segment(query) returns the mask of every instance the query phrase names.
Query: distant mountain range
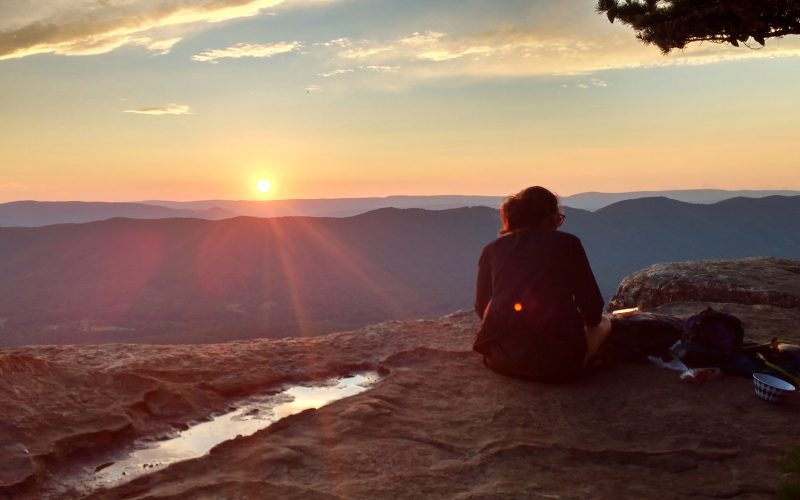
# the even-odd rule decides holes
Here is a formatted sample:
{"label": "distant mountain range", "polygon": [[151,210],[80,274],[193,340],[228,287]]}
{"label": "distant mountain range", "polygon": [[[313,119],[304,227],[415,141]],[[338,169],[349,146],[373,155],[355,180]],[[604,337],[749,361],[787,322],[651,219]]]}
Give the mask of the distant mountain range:
{"label": "distant mountain range", "polygon": [[[97,221],[118,217],[150,219],[161,218],[196,218],[214,220],[239,216],[268,217],[299,216],[328,217],[347,217],[382,208],[420,208],[430,210],[439,210],[474,206],[499,207],[504,197],[494,196],[441,195],[437,196],[397,196],[366,198],[311,199],[250,201],[216,200],[182,202],[154,200],[135,203],[99,202],[55,202],[21,201],[0,204],[0,227],[34,227],[62,223],[79,223]],[[773,195],[790,196],[800,195],[800,191],[773,191],[676,190],[672,191],[643,191],[620,193],[602,193],[590,192],[564,197],[562,203],[569,207],[593,211],[620,201],[650,197],[665,197],[679,201],[700,204],[709,204],[737,197],[760,198]]]}
{"label": "distant mountain range", "polygon": [[145,203],[180,209],[205,210],[215,206],[244,216],[265,217],[300,216],[329,217],[347,217],[382,208],[419,208],[429,210],[439,210],[475,206],[483,206],[497,208],[502,200],[499,196],[437,195],[433,196],[397,196],[362,198],[301,199],[249,201],[217,200],[178,202],[159,200],[144,201]]}
{"label": "distant mountain range", "polygon": [[[497,210],[483,207],[434,210],[385,208],[347,218],[284,217],[271,219],[243,217],[214,221],[191,219],[132,220],[117,219],[81,224],[66,224],[35,228],[0,228],[0,345],[39,343],[114,342],[209,342],[242,338],[314,335],[390,319],[431,317],[471,306],[478,257],[483,245],[495,238],[499,225]],[[606,300],[624,275],[658,262],[771,255],[800,260],[800,197],[771,196],[763,198],[737,198],[707,205],[690,204],[665,198],[634,199],[613,204],[594,212],[567,208],[564,229],[581,237]]]}
{"label": "distant mountain range", "polygon": [[711,204],[737,197],[760,198],[771,196],[800,196],[800,191],[788,190],[736,190],[732,191],[715,189],[694,189],[688,190],[642,191],[611,193],[587,192],[565,197],[561,200],[563,204],[570,207],[593,211],[618,202],[633,199],[663,197],[694,204]]}
{"label": "distant mountain range", "polygon": [[233,217],[238,215],[219,207],[211,207],[199,209],[175,208],[142,203],[100,202],[59,202],[17,201],[0,204],[0,226],[7,227],[36,227],[55,224],[68,223],[83,223],[119,217],[143,219],[184,218],[196,218],[214,220]]}

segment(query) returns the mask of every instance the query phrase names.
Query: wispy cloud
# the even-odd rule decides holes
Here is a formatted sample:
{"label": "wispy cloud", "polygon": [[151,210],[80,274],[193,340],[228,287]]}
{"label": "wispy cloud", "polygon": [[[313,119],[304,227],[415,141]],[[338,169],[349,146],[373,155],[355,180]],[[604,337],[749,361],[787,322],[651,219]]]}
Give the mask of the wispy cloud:
{"label": "wispy cloud", "polygon": [[[3,10],[8,10],[9,16],[0,21],[0,60],[47,53],[66,55],[88,55],[105,53],[125,45],[139,45],[160,54],[168,51],[178,41],[174,35],[168,36],[161,32],[170,27],[202,26],[234,19],[255,16],[273,7],[283,4],[288,0],[181,0],[161,1],[145,0],[107,1],[67,0],[44,2],[35,2],[27,0],[4,0]],[[30,14],[25,14],[25,4],[34,4],[29,6]]]}
{"label": "wispy cloud", "polygon": [[[582,80],[574,84],[574,86],[581,89],[598,88],[605,88],[609,86],[609,84],[603,80],[596,78],[589,78],[591,79]],[[562,88],[567,88],[572,85],[564,84],[563,83]]]}
{"label": "wispy cloud", "polygon": [[159,55],[163,55],[168,54],[171,50],[173,46],[180,42],[183,38],[177,37],[173,38],[155,41],[150,41],[146,46],[147,49]]}
{"label": "wispy cloud", "polygon": [[346,74],[355,72],[355,70],[351,68],[347,68],[349,69],[338,69],[328,72],[319,73],[318,76],[326,78],[329,77],[338,76]]}
{"label": "wispy cloud", "polygon": [[319,77],[327,78],[336,76],[340,76],[365,71],[381,73],[394,73],[399,71],[401,67],[397,66],[359,65],[359,66],[348,68],[343,68],[321,73],[317,73]]}
{"label": "wispy cloud", "polygon": [[272,44],[263,44],[239,43],[227,48],[211,50],[192,56],[192,61],[209,62],[215,63],[218,59],[231,58],[268,58],[280,54],[291,52],[301,47],[299,42],[291,41],[293,42],[280,42]]}
{"label": "wispy cloud", "polygon": [[376,72],[381,73],[392,73],[396,72],[400,70],[400,66],[374,65],[370,65],[368,66],[361,66],[358,68],[362,69]]}
{"label": "wispy cloud", "polygon": [[[568,37],[554,38],[547,38],[520,30],[507,30],[468,36],[449,35],[445,33],[432,31],[424,32],[416,32],[411,35],[388,41],[356,40],[342,38],[320,45],[337,49],[339,58],[346,59],[378,62],[401,61],[417,61],[446,62],[473,56],[473,58],[486,59],[496,56],[532,56],[534,51],[546,51],[555,52],[562,56],[572,56],[587,51],[599,45]],[[378,63],[371,66],[377,67]]]}
{"label": "wispy cloud", "polygon": [[156,107],[151,107],[127,110],[123,112],[128,113],[151,115],[188,115],[192,114],[190,107],[186,105],[175,104],[171,103],[164,106]]}
{"label": "wispy cloud", "polygon": [[[602,32],[554,31],[534,26],[483,32],[472,34],[450,34],[436,31],[418,32],[391,40],[380,40],[339,38],[316,46],[319,50],[331,52],[331,56],[345,62],[359,62],[359,68],[396,68],[401,65],[406,78],[431,78],[455,76],[520,76],[588,74],[603,70],[671,65],[700,65],[740,59],[794,56],[800,55],[800,43],[794,40],[774,40],[765,49],[753,50],[723,46],[714,44],[694,45],[664,57],[657,49],[640,44],[627,29],[620,31],[619,27],[601,25]],[[585,81],[583,85],[598,87],[604,86],[594,81]],[[336,72],[329,72],[320,76],[332,76]]]}
{"label": "wispy cloud", "polygon": [[[271,44],[241,43],[229,47],[210,50],[194,55],[193,60],[213,63],[225,58],[268,57],[294,51],[308,58],[312,73],[325,78],[365,72],[396,72],[402,67],[402,79],[409,81],[421,78],[516,76],[561,74],[586,74],[608,69],[681,64],[696,65],[749,58],[800,56],[800,41],[793,39],[771,40],[763,50],[754,50],[709,44],[692,46],[664,57],[656,48],[642,45],[629,28],[609,23],[603,16],[595,15],[591,0],[560,0],[556,2],[530,2],[526,5],[495,7],[462,6],[457,0],[435,2],[437,10],[450,4],[452,12],[445,26],[437,26],[433,20],[423,29],[389,37],[381,37],[387,31],[376,25],[373,37],[342,37],[319,43],[288,41]],[[168,54],[177,43],[192,33],[226,21],[276,13],[279,9],[302,4],[328,4],[344,0],[0,0],[0,60],[39,54],[83,55],[102,54],[124,46],[137,46],[156,54]],[[504,16],[504,22],[482,22],[481,13],[490,9],[493,15]],[[408,8],[427,9],[422,5]],[[505,29],[491,28],[500,25]]]}

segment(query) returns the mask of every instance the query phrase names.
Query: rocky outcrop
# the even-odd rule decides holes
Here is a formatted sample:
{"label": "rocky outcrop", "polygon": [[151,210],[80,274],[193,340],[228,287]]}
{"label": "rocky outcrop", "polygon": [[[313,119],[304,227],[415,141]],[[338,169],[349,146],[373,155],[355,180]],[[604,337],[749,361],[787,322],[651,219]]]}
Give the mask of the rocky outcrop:
{"label": "rocky outcrop", "polygon": [[385,359],[388,376],[373,389],[315,411],[304,412],[256,434],[220,445],[206,457],[177,464],[112,490],[94,493],[92,499],[145,498],[261,498],[318,499],[435,498],[449,499],[496,498],[524,499],[533,498],[773,498],[780,474],[777,462],[800,436],[795,419],[800,406],[795,402],[779,407],[756,400],[749,380],[732,378],[694,387],[681,382],[675,373],[652,366],[625,365],[569,386],[534,384],[503,377],[487,370],[476,356],[465,349],[453,350],[418,348]]}
{"label": "rocky outcrop", "polygon": [[[68,456],[73,467],[86,457],[73,438],[128,423],[126,435],[107,436],[107,447],[144,435],[152,435],[220,410],[240,398],[277,388],[285,382],[314,380],[359,369],[379,369],[384,380],[359,395],[289,417],[253,435],[222,443],[204,457],[175,464],[117,487],[92,493],[91,498],[501,498],[774,498],[781,476],[779,461],[800,438],[797,397],[776,406],[757,400],[750,379],[731,377],[697,386],[684,384],[674,372],[647,365],[620,365],[564,387],[505,378],[486,369],[470,346],[478,324],[473,312],[461,312],[435,320],[391,322],[316,338],[179,346],[113,345],[15,348],[0,351],[0,367],[19,367],[20,376],[0,376],[0,439],[11,444],[0,448],[0,463],[13,465],[35,485],[13,493],[42,498],[81,496],[63,483],[52,482],[70,471],[60,467]],[[800,309],[761,304],[738,304],[725,301],[712,304],[744,318],[748,340],[762,341],[776,335],[800,344]],[[752,289],[787,291],[785,262],[760,259],[724,264],[745,276]],[[696,312],[709,304],[697,301],[699,286],[686,297],[674,292],[660,310],[680,315]],[[654,276],[679,275],[682,264]],[[661,290],[640,278],[641,290]],[[711,289],[712,280],[697,272],[699,279]],[[707,262],[693,269],[710,269]]]}
{"label": "rocky outcrop", "polygon": [[674,302],[706,302],[769,306],[800,309],[800,262],[768,257],[734,260],[718,260],[657,264],[637,272],[625,278],[609,303],[609,310],[633,307],[649,309]]}
{"label": "rocky outcrop", "polygon": [[244,341],[221,344],[172,346],[111,344],[83,346],[35,346],[0,350],[0,500],[7,494],[44,498],[69,497],[69,481],[63,482],[64,466],[82,462],[96,451],[115,447],[141,437],[162,435],[193,422],[201,421],[244,398],[278,389],[284,384],[309,382],[355,371],[379,369],[382,361],[397,353],[422,347],[446,351],[455,348],[467,351],[476,325],[475,313],[465,312],[430,321],[389,322],[318,338]]}

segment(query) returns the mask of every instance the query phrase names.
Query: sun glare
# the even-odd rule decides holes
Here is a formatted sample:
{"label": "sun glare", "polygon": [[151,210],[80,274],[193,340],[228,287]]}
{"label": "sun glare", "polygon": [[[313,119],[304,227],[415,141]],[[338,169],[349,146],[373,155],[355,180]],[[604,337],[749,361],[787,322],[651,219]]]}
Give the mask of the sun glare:
{"label": "sun glare", "polygon": [[272,186],[271,182],[266,179],[262,179],[257,182],[257,188],[261,193],[265,193],[269,192]]}

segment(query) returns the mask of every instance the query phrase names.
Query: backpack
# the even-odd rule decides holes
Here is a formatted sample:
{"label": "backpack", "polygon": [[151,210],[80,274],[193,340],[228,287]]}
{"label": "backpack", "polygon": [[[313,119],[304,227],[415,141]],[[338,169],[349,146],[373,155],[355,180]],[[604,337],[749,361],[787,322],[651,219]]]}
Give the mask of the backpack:
{"label": "backpack", "polygon": [[686,319],[683,335],[681,339],[681,348],[686,353],[680,356],[682,361],[690,368],[701,367],[719,367],[728,370],[730,363],[735,363],[742,345],[744,334],[743,324],[739,318],[727,313],[716,311],[709,307],[703,311]]}

